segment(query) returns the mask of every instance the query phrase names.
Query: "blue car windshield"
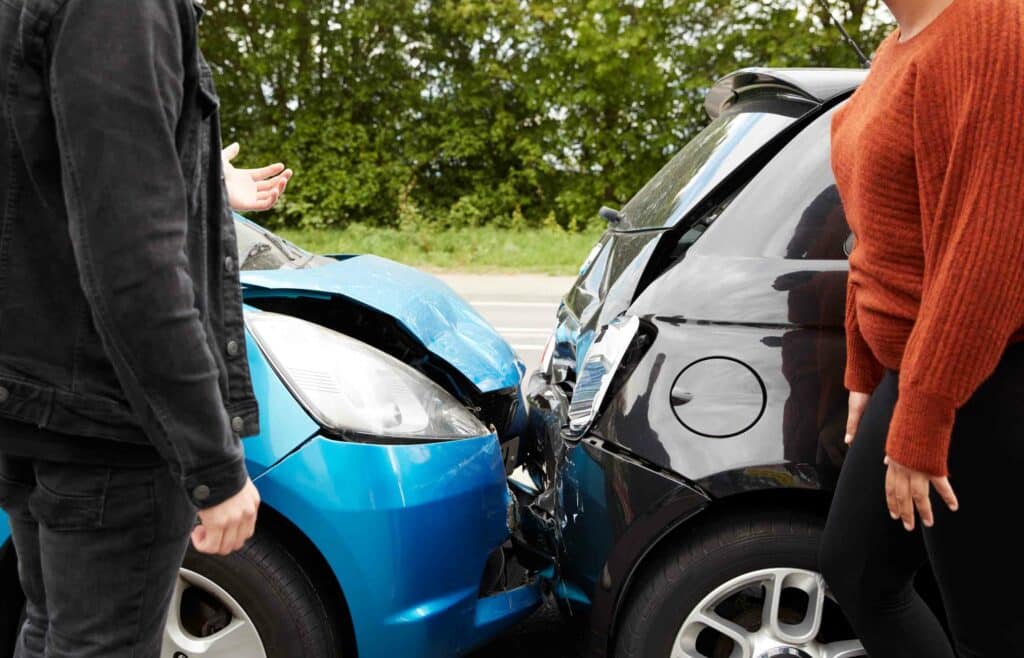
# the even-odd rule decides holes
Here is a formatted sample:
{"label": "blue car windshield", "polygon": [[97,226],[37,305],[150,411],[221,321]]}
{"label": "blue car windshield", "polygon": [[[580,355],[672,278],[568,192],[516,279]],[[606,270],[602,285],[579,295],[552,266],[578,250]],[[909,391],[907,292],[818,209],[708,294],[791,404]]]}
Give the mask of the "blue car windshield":
{"label": "blue car windshield", "polygon": [[244,271],[259,270],[293,269],[307,267],[319,258],[284,239],[249,222],[236,219],[235,223],[240,269]]}
{"label": "blue car windshield", "polygon": [[795,119],[791,114],[766,111],[762,108],[757,111],[736,111],[724,113],[715,119],[681,149],[623,208],[621,229],[628,230],[666,228],[674,225],[726,176]]}

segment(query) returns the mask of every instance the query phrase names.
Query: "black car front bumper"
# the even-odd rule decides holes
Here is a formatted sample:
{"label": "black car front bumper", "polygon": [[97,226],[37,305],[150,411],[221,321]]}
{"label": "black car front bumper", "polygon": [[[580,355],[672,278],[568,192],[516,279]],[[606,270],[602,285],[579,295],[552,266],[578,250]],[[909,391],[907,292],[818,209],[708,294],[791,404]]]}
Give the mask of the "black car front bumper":
{"label": "black car front bumper", "polygon": [[550,385],[537,374],[532,378],[527,398],[531,423],[522,447],[522,468],[530,475],[525,486],[511,482],[519,500],[519,523],[515,538],[520,555],[532,554],[539,563],[550,562],[553,589],[567,612],[589,618],[588,656],[606,656],[622,600],[641,560],[662,538],[707,506],[709,497],[679,478],[642,462],[618,446],[593,435],[571,440],[564,435],[569,400],[560,387]]}

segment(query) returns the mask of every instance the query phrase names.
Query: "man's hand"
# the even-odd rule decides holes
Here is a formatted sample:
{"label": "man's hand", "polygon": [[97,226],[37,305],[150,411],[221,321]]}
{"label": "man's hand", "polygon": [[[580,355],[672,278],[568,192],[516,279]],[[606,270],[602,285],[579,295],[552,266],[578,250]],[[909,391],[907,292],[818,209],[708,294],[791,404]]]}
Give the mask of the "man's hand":
{"label": "man's hand", "polygon": [[241,548],[246,540],[253,535],[260,499],[258,491],[248,478],[242,490],[231,498],[215,506],[198,512],[201,524],[194,529],[191,535],[193,545],[200,553],[227,555]]}
{"label": "man's hand", "polygon": [[914,518],[915,505],[925,527],[932,527],[934,520],[929,496],[930,485],[934,485],[937,492],[951,510],[955,512],[958,508],[958,501],[947,477],[935,477],[902,465],[886,456],[884,462],[888,467],[885,488],[888,509],[893,520],[901,519],[906,530],[911,532],[914,527]]}
{"label": "man's hand", "polygon": [[862,392],[851,391],[849,395],[848,410],[848,414],[845,437],[845,443],[849,445],[853,442],[861,418],[869,398],[870,394]]}
{"label": "man's hand", "polygon": [[237,142],[230,145],[222,151],[222,159],[225,182],[231,208],[237,211],[263,211],[272,208],[283,193],[293,173],[291,169],[286,169],[282,163],[277,163],[256,169],[237,169],[230,163],[240,152],[240,146]]}

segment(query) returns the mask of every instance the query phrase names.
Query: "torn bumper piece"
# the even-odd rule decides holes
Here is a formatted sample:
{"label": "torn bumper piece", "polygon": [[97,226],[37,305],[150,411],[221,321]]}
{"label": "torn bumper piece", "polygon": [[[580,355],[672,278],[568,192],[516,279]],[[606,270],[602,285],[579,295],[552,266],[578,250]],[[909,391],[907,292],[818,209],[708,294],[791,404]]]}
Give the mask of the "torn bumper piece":
{"label": "torn bumper piece", "polygon": [[531,389],[528,398],[529,417],[528,428],[520,442],[520,466],[513,471],[509,478],[510,488],[517,501],[517,520],[513,533],[513,543],[520,561],[532,569],[552,571],[557,580],[562,547],[562,530],[565,524],[561,494],[560,477],[565,458],[565,443],[561,431],[567,420],[568,399],[559,387],[551,386],[535,375],[530,384]]}
{"label": "torn bumper piece", "polygon": [[621,605],[637,565],[666,532],[703,510],[709,502],[705,494],[681,479],[636,458],[621,447],[590,431],[577,439],[568,439],[562,430],[567,424],[568,399],[562,390],[535,376],[528,397],[530,409],[529,435],[521,443],[523,465],[510,477],[510,486],[520,502],[518,512],[520,518],[513,536],[519,556],[532,554],[538,560],[549,560],[552,566],[544,574],[560,607],[570,615],[588,618],[587,656],[606,656]]}

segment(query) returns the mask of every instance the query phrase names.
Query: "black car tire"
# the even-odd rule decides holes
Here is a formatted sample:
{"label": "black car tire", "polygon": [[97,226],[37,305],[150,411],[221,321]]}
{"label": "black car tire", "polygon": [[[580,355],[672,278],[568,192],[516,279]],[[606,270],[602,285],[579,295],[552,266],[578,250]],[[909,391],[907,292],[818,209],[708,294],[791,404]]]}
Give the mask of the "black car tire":
{"label": "black car tire", "polygon": [[615,640],[614,658],[670,658],[674,641],[685,618],[714,589],[740,575],[762,569],[784,567],[818,571],[818,551],[825,519],[808,513],[779,509],[717,518],[696,529],[696,534],[656,555],[632,587],[623,611]]}
{"label": "black car tire", "polygon": [[0,658],[9,658],[13,653],[19,630],[24,618],[24,596],[18,580],[17,565],[13,550],[9,545],[4,549],[0,551],[0,605]]}
{"label": "black car tire", "polygon": [[235,599],[252,621],[259,634],[268,657],[301,656],[305,658],[334,658],[341,655],[336,648],[343,644],[334,637],[340,630],[338,625],[329,615],[311,580],[291,554],[265,531],[257,530],[256,534],[238,551],[227,556],[201,554],[190,545],[182,566],[212,581]]}

